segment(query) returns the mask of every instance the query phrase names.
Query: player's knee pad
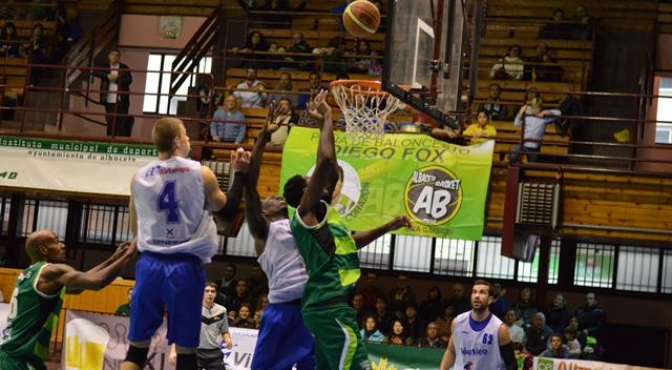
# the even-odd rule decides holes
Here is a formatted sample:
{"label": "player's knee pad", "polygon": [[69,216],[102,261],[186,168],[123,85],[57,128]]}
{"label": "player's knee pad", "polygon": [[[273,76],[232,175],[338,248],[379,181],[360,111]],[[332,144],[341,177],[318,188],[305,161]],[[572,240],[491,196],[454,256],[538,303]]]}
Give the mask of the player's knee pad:
{"label": "player's knee pad", "polygon": [[145,363],[147,359],[149,348],[143,348],[137,347],[131,344],[128,349],[125,361],[133,363],[137,365],[140,369],[144,368]]}
{"label": "player's knee pad", "polygon": [[182,354],[178,353],[177,358],[175,370],[193,370],[197,368],[197,357],[196,353]]}

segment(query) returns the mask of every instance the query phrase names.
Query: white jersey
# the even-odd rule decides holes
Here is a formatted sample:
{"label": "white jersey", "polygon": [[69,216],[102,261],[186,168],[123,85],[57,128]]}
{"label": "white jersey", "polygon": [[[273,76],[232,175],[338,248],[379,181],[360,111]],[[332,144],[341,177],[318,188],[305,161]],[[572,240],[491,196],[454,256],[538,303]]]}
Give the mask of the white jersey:
{"label": "white jersey", "polygon": [[287,302],[301,298],[303,294],[303,290],[308,279],[308,276],[302,259],[300,255],[290,228],[290,219],[284,219],[279,221],[271,222],[264,251],[258,258],[259,264],[268,277],[269,287],[269,291],[268,298],[270,303],[280,303]]}
{"label": "white jersey", "polygon": [[136,173],[132,191],[137,216],[138,240],[138,250],[164,254],[185,253],[192,254],[200,258],[202,262],[209,263],[216,250],[217,244],[216,228],[210,212],[206,209],[205,194],[200,163],[180,157],[173,157],[167,160],[155,162],[144,167]]}
{"label": "white jersey", "polygon": [[458,315],[455,319],[455,327],[453,333],[453,338],[456,354],[456,358],[453,369],[458,370],[490,370],[507,369],[501,355],[499,348],[499,329],[503,322],[492,314],[482,323],[476,322],[470,319],[471,311]]}

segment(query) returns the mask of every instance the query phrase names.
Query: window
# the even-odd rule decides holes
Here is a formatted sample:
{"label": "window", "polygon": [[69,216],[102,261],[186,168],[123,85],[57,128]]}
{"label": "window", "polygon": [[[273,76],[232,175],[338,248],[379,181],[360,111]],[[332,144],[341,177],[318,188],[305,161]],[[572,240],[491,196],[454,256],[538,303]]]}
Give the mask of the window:
{"label": "window", "polygon": [[478,246],[476,273],[477,277],[500,279],[514,279],[515,271],[515,260],[501,255],[501,237],[484,236]]}
{"label": "window", "polygon": [[26,236],[36,230],[49,229],[54,231],[59,238],[63,238],[65,234],[68,212],[68,204],[64,201],[36,200],[26,200],[22,224],[22,235]]}
{"label": "window", "polygon": [[360,249],[358,252],[360,260],[360,265],[362,268],[387,269],[389,265],[390,251],[392,236],[391,234],[386,234],[364,248]]}
{"label": "window", "polygon": [[615,246],[597,244],[577,243],[577,253],[575,265],[574,284],[581,286],[611,288],[613,283],[613,276],[615,249]]}
{"label": "window", "polygon": [[[256,252],[254,246],[254,241],[252,236],[246,223],[241,226],[241,228],[236,238],[226,238],[226,255],[246,257],[256,257]],[[219,244],[218,250],[218,254],[224,254],[224,246],[225,238],[222,237]]]}
{"label": "window", "polygon": [[[538,283],[538,278],[539,258],[540,254],[537,249],[533,262],[526,262],[518,261],[517,281],[521,282]],[[557,284],[559,271],[560,245],[560,240],[555,239],[551,241],[549,263],[548,284]]]}
{"label": "window", "polygon": [[474,273],[473,269],[475,252],[475,242],[466,240],[444,239],[436,239],[436,247],[434,259],[434,274],[467,277],[473,277]]}
{"label": "window", "polygon": [[621,246],[618,250],[618,261],[616,281],[616,289],[646,292],[656,292],[660,257],[659,250],[651,248]]}
{"label": "window", "polygon": [[[148,59],[144,101],[143,108],[143,113],[160,114],[177,114],[178,101],[186,101],[189,87],[196,85],[196,74],[192,74],[191,78],[186,79],[184,83],[179,87],[175,97],[169,100],[169,93],[172,67],[172,63],[175,59],[177,55],[163,54],[150,54]],[[200,62],[194,73],[210,73],[212,65],[212,57],[205,57]]]}
{"label": "window", "polygon": [[662,97],[657,98],[657,106],[656,121],[657,119],[655,141],[657,143],[672,144],[672,78],[668,77],[657,76],[656,79],[659,83],[658,95]]}
{"label": "window", "polygon": [[395,237],[395,245],[393,269],[398,270],[421,272],[430,272],[430,267],[432,248],[432,238],[415,236],[399,235]]}
{"label": "window", "polygon": [[663,265],[662,276],[661,293],[672,293],[672,250],[665,250],[663,254]]}
{"label": "window", "polygon": [[9,221],[11,209],[11,197],[2,197],[0,200],[0,235],[7,235],[8,233]]}

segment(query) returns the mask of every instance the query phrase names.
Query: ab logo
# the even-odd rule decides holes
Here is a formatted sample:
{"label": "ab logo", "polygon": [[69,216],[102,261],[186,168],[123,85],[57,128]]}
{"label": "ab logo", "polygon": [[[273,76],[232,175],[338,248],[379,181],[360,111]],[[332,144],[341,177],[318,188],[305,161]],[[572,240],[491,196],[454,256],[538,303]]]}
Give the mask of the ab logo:
{"label": "ab logo", "polygon": [[405,204],[407,212],[416,221],[426,225],[440,225],[448,222],[454,218],[460,210],[463,197],[462,193],[461,180],[456,177],[452,172],[444,168],[437,166],[428,166],[415,171],[406,186],[405,193]]}

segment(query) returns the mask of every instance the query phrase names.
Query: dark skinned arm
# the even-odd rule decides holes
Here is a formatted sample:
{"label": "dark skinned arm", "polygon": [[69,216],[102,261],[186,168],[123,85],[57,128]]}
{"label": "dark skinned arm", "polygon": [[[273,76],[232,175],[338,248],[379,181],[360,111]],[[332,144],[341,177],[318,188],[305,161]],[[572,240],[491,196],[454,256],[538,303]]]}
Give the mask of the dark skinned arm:
{"label": "dark skinned arm", "polygon": [[352,236],[356,243],[357,249],[361,249],[387,233],[394,231],[402,227],[410,227],[410,221],[404,216],[398,216],[389,222],[377,228],[372,229],[367,231],[357,232]]}

